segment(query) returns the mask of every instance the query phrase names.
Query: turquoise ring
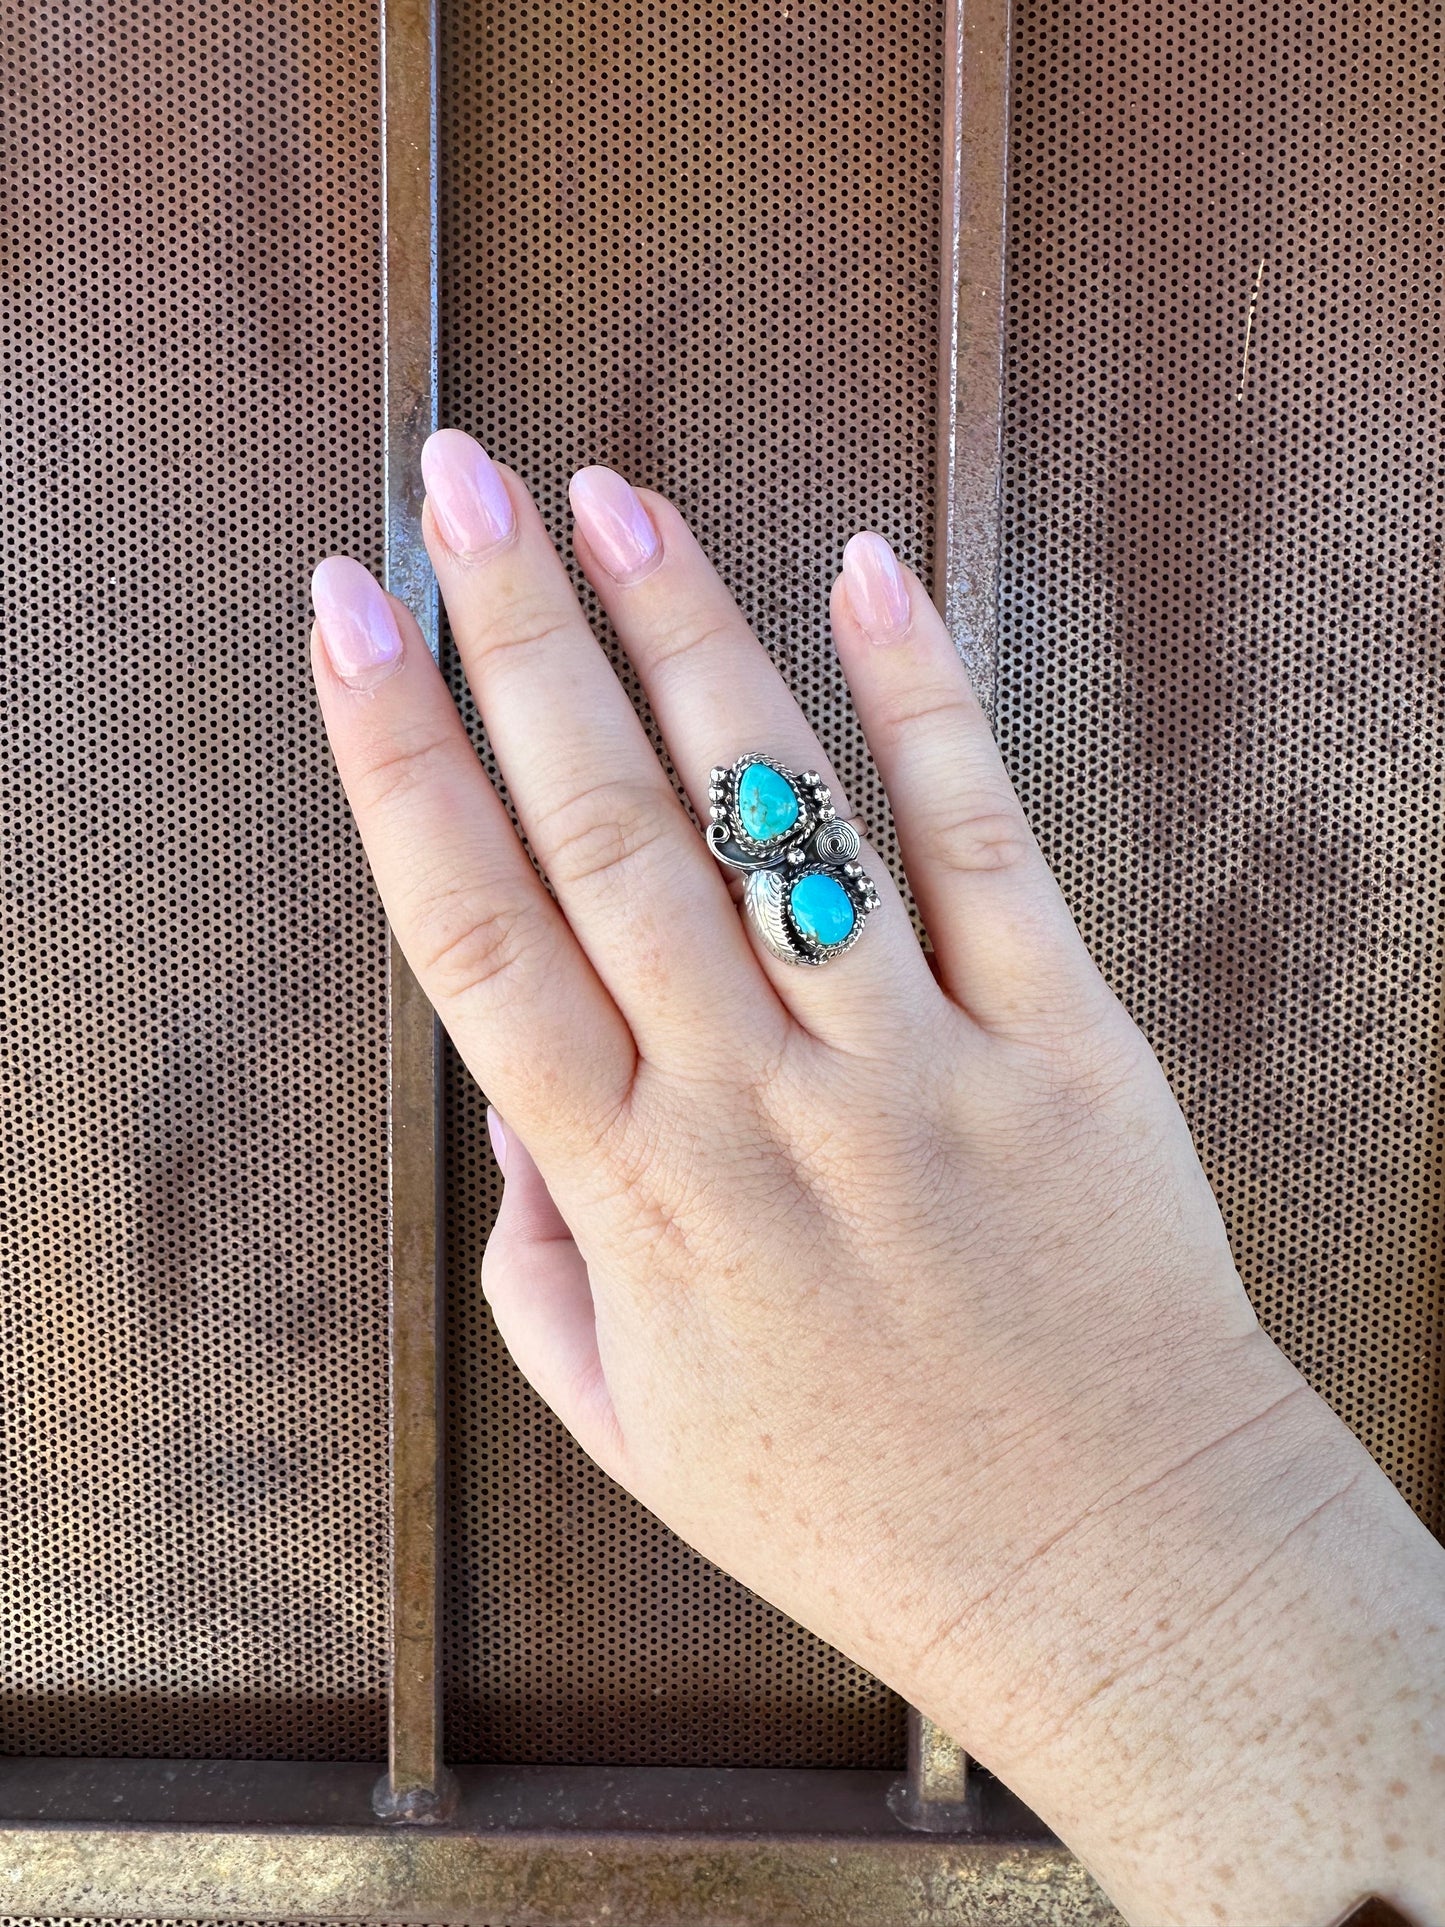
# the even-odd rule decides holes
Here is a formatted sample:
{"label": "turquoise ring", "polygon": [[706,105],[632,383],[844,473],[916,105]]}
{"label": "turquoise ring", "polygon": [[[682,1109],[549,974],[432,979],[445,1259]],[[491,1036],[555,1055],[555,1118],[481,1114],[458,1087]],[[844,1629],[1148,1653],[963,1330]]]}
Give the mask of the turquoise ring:
{"label": "turquoise ring", "polygon": [[744,911],[759,939],[772,956],[791,964],[819,966],[843,954],[859,939],[866,919],[880,899],[860,860],[861,839],[852,825],[839,819],[830,789],[814,771],[797,775],[786,765],[762,754],[748,754],[710,772],[708,846],[722,864],[745,874]]}

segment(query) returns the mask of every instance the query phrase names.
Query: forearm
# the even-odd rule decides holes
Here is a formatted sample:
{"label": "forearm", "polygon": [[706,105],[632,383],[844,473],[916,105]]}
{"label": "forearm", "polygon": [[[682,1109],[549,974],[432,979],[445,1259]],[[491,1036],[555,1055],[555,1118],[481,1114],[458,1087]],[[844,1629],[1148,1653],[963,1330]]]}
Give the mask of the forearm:
{"label": "forearm", "polygon": [[[1133,1920],[1143,1923],[1262,1923],[1262,1927],[1326,1927],[1366,1894],[1381,1894],[1422,1927],[1445,1922],[1445,1552],[1332,1413],[1310,1392],[1209,1450],[1174,1477],[1084,1522],[1032,1570],[1014,1622],[1031,1627],[1031,1651],[1002,1629],[993,1656],[1022,1671],[1000,1702],[1000,1731],[988,1733],[988,1763],[1049,1818]],[[937,1712],[960,1731],[977,1715],[977,1702]]]}
{"label": "forearm", "polygon": [[1389,1899],[1420,1927],[1445,1923],[1445,1553],[1343,1426],[1312,1393],[1296,1394],[1179,1468],[1083,1521],[1020,1575],[1003,1614],[973,1622],[963,1690],[951,1704],[935,1673],[925,1708],[974,1747],[1083,1857],[1133,1922],[1326,1927],[1368,1893]]}

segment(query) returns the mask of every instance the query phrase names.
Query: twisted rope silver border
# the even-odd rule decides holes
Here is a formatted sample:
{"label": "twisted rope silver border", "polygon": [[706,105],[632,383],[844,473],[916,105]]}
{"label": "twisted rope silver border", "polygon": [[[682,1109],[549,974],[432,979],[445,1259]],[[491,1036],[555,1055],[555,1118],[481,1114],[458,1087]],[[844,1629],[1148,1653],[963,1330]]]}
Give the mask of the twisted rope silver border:
{"label": "twisted rope silver border", "polygon": [[[723,865],[745,873],[744,911],[764,948],[781,962],[818,968],[847,952],[861,936],[866,919],[879,902],[878,892],[859,859],[862,841],[855,827],[839,818],[830,788],[813,770],[796,775],[790,767],[763,753],[741,755],[730,765],[713,767],[709,785],[710,821],[704,834],[709,847]],[[743,771],[754,765],[765,766],[787,782],[799,802],[799,820],[783,835],[760,844],[748,835],[741,823],[736,799]],[[855,913],[849,934],[838,943],[823,945],[801,928],[790,906],[794,884],[809,875],[829,875],[846,891]]]}

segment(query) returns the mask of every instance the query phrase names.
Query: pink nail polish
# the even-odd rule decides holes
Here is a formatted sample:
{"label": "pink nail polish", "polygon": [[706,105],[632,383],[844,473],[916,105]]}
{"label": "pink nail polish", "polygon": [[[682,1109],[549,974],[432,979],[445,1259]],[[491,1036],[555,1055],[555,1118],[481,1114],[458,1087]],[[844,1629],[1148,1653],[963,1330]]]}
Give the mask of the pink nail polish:
{"label": "pink nail polish", "polygon": [[373,687],[400,668],[404,644],[390,605],[371,573],[351,557],[337,556],[320,561],[313,574],[310,591],[325,651],[338,678],[353,689],[365,690]]}
{"label": "pink nail polish", "polygon": [[515,514],[503,480],[487,452],[471,437],[458,429],[443,429],[432,434],[423,446],[420,464],[433,514],[450,549],[462,559],[474,558],[506,542],[515,531]]}
{"label": "pink nail polish", "polygon": [[619,585],[630,586],[650,574],[663,558],[658,534],[639,497],[623,477],[606,467],[595,466],[579,470],[571,479],[568,495],[579,525],[598,562]]}
{"label": "pink nail polish", "polygon": [[897,640],[906,633],[911,619],[911,605],[907,587],[893,551],[884,538],[872,531],[855,534],[844,548],[842,570],[845,589],[857,622],[876,644]]}
{"label": "pink nail polish", "polygon": [[507,1146],[505,1130],[499,1115],[492,1107],[488,1106],[486,1115],[488,1132],[494,1155],[499,1166],[505,1172]]}

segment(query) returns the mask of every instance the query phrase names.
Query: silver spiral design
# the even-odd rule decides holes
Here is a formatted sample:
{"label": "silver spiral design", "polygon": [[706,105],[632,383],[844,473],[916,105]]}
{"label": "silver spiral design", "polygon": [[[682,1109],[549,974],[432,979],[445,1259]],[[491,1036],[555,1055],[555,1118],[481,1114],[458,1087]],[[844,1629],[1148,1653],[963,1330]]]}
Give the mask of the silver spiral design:
{"label": "silver spiral design", "polygon": [[829,863],[847,862],[857,857],[861,848],[861,840],[857,831],[849,824],[840,820],[833,820],[820,828],[813,839],[813,847],[819,859]]}

